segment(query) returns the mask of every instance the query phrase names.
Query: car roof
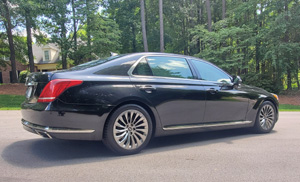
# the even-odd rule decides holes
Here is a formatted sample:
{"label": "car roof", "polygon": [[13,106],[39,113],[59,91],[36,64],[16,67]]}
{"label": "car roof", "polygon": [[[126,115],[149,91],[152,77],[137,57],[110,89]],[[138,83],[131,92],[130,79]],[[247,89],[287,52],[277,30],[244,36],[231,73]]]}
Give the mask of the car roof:
{"label": "car roof", "polygon": [[148,56],[173,56],[187,58],[196,59],[200,59],[198,58],[186,55],[178,54],[170,53],[154,52],[136,52],[138,53],[133,53],[123,54],[126,55],[133,55]]}

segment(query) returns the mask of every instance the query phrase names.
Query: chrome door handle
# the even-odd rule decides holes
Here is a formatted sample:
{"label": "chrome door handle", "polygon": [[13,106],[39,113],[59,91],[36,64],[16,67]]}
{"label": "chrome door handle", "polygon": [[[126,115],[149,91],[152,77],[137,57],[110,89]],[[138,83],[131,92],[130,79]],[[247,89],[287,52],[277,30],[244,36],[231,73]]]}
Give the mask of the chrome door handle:
{"label": "chrome door handle", "polygon": [[157,88],[151,85],[137,85],[137,87],[141,90],[146,92],[147,93],[153,93],[151,92],[157,90],[155,89]]}
{"label": "chrome door handle", "polygon": [[209,88],[211,89],[206,90],[212,94],[215,94],[219,91],[213,88]]}

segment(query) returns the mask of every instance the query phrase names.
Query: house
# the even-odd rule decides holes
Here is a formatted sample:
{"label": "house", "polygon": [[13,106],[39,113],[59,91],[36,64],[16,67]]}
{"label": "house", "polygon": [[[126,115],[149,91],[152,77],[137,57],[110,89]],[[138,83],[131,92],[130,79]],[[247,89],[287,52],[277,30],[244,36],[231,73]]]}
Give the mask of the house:
{"label": "house", "polygon": [[[60,51],[59,47],[54,44],[50,44],[42,45],[33,44],[32,49],[33,47],[33,51],[35,70],[37,72],[43,72],[56,70],[58,69],[57,67],[60,60],[61,60],[60,55]],[[11,68],[10,66],[4,67],[0,67],[0,83],[11,83]],[[18,61],[16,61],[16,63],[17,73],[18,77],[21,71],[29,69],[29,62],[28,64],[24,65]],[[9,59],[5,60],[9,62],[10,65],[10,63]]]}
{"label": "house", "polygon": [[60,49],[54,44],[48,44],[41,46],[34,44],[33,47],[34,63],[35,67],[38,72],[44,72],[48,71],[57,70],[57,66],[59,61],[61,60],[60,55]]}

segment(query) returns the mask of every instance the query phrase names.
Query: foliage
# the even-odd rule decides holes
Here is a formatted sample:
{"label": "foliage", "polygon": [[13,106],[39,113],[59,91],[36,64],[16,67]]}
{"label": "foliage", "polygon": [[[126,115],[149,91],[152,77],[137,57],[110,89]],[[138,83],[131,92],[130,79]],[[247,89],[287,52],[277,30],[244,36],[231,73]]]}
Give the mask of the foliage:
{"label": "foliage", "polygon": [[[212,62],[233,75],[241,75],[245,83],[252,84],[273,92],[279,92],[283,89],[300,89],[299,77],[300,55],[300,0],[246,0],[242,1],[226,0],[226,19],[222,15],[223,1],[210,0],[210,6],[206,7],[206,2],[202,0],[163,0],[165,51],[175,53],[195,56]],[[140,0],[53,0],[46,1],[36,0],[10,0],[10,2],[20,5],[11,13],[13,25],[24,24],[24,16],[29,9],[32,26],[38,31],[43,30],[52,36],[46,41],[56,43],[61,47],[62,64],[64,68],[70,60],[75,65],[94,59],[107,56],[111,52],[126,53],[143,51],[143,45],[140,6]],[[160,51],[159,0],[145,0],[145,20],[149,51],[155,52]],[[7,48],[3,48],[5,41],[5,36],[0,36],[0,55],[8,54]],[[0,25],[3,29],[4,20],[0,20]],[[211,31],[208,31],[208,24],[212,24]],[[208,14],[210,14],[212,22],[208,22]],[[46,43],[43,36],[34,34],[39,37]],[[0,64],[6,63],[0,60]],[[21,54],[25,54],[24,50]]]}
{"label": "foliage", "polygon": [[258,87],[263,88],[269,92],[274,93],[281,93],[279,92],[283,89],[279,86],[281,85],[276,85],[276,82],[272,80],[272,78],[271,76],[267,74],[262,74],[251,73],[244,75],[242,78],[243,83],[249,85],[255,86]]}
{"label": "foliage", "polygon": [[26,78],[30,72],[28,70],[24,70],[20,72],[19,77],[19,83],[25,83],[26,79]]}
{"label": "foliage", "polygon": [[[24,64],[26,64],[27,58],[26,56],[27,52],[26,43],[26,39],[27,38],[16,35],[13,37],[15,49],[18,50],[15,52],[16,60]],[[3,67],[10,66],[9,58],[10,56],[10,52],[9,45],[7,39],[7,37],[5,33],[0,33],[0,66]],[[9,60],[6,60],[7,59]]]}

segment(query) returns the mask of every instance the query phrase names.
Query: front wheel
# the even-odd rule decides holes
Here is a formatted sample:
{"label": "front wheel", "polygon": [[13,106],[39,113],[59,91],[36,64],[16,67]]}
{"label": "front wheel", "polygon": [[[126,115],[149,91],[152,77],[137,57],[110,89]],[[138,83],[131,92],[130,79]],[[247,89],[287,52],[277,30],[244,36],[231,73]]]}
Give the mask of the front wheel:
{"label": "front wheel", "polygon": [[277,120],[277,115],[275,107],[270,101],[266,101],[264,102],[263,102],[258,111],[254,128],[258,133],[269,133],[274,127]]}
{"label": "front wheel", "polygon": [[140,152],[149,142],[152,134],[152,122],[150,116],[145,109],[137,105],[129,104],[131,105],[126,105],[122,106],[115,111],[111,116],[108,122],[105,127],[103,141],[106,146],[113,151],[118,154],[124,155],[128,155]]}

